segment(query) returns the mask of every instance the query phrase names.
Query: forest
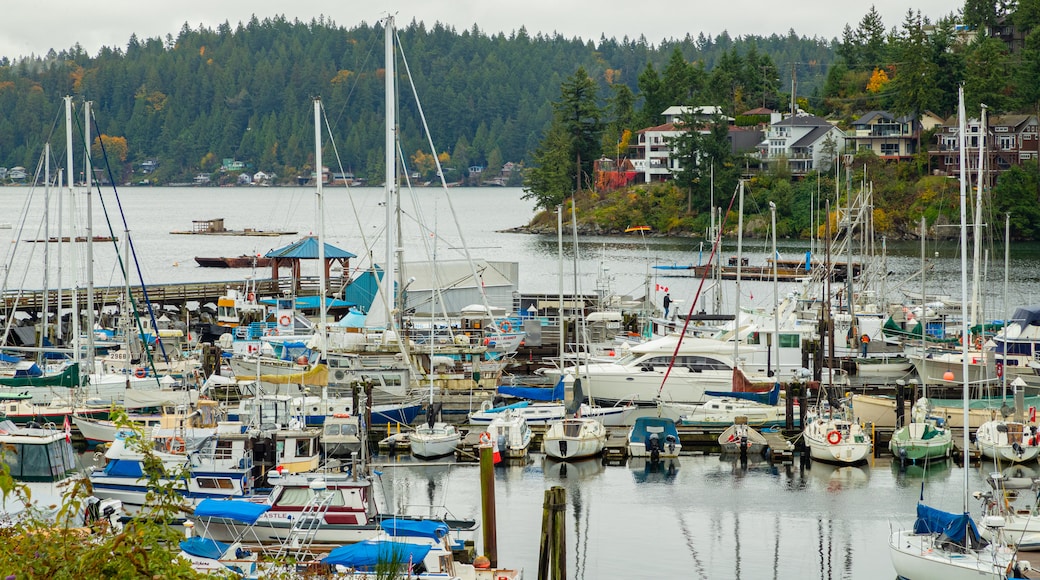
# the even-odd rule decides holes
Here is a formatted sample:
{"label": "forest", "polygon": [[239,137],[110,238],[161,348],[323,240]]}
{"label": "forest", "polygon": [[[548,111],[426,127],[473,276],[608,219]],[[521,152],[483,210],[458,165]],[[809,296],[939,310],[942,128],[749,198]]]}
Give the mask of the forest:
{"label": "forest", "polygon": [[[621,157],[632,128],[653,125],[653,113],[670,104],[717,104],[740,125],[743,119],[739,112],[756,102],[775,109],[783,100],[775,85],[762,84],[753,71],[778,70],[770,59],[750,46],[743,52],[726,52],[709,71],[676,50],[659,76],[651,63],[637,81],[638,93],[629,96],[618,86],[604,104],[594,76],[581,67],[562,83],[554,104],[555,115],[544,139],[534,151],[525,180],[525,194],[547,212],[573,197],[582,209],[585,231],[622,232],[629,225],[646,225],[663,234],[699,234],[707,230],[713,190],[728,199],[741,176],[753,176],[747,183],[760,212],[769,200],[778,203],[778,235],[809,237],[814,223],[810,202],[825,193],[869,186],[873,190],[874,224],[879,235],[916,237],[918,218],[925,216],[930,227],[958,221],[957,187],[930,171],[927,150],[935,147],[934,130],[921,132],[919,152],[909,161],[885,162],[869,152],[845,151],[837,144],[830,153],[832,165],[843,165],[842,152],[853,156],[837,186],[833,170],[796,178],[782,162],[758,172],[756,156],[732,151],[727,141],[727,122],[720,116],[710,123],[685,115],[676,124],[699,128],[671,138],[671,156],[682,162],[668,183],[613,190],[596,186],[593,161],[601,156]],[[967,116],[977,118],[983,103],[991,116],[1012,113],[1037,114],[1040,104],[1040,0],[967,0],[961,13],[932,21],[909,9],[900,25],[889,28],[872,6],[856,25],[847,25],[833,45],[835,58],[826,69],[823,87],[797,96],[796,107],[846,129],[867,111],[884,110],[898,116],[918,117],[927,112],[949,120],[956,112],[958,86],[964,87]],[[1040,238],[1040,173],[1035,155],[1000,173],[986,199],[987,224],[1003,221],[1004,214],[1011,214],[1012,236],[1019,240]],[[1035,152],[1036,120],[1032,122],[1032,145]],[[1028,131],[1022,147],[1031,146]],[[751,219],[751,230],[762,221]]]}
{"label": "forest", "polygon": [[[307,22],[255,17],[246,22],[194,29],[185,24],[179,32],[162,38],[130,38],[125,47],[106,47],[91,56],[77,46],[15,61],[0,58],[0,166],[35,168],[45,142],[50,141],[59,159],[64,148],[62,97],[92,101],[99,132],[119,146],[109,157],[118,180],[129,180],[147,159],[158,163],[151,182],[182,182],[201,172],[217,175],[223,159],[240,160],[247,169],[275,174],[286,184],[313,171],[312,98],[321,96],[344,171],[379,182],[383,171],[383,29],[381,23],[344,27],[321,17]],[[486,167],[490,176],[506,162],[527,163],[552,121],[559,85],[581,66],[592,75],[603,103],[622,86],[639,95],[639,79],[649,68],[663,70],[676,51],[699,71],[733,68],[735,60],[749,53],[764,66],[752,70],[772,103],[793,67],[804,91],[822,91],[826,69],[835,56],[831,40],[800,37],[794,34],[733,38],[724,32],[711,38],[703,34],[652,44],[644,37],[592,41],[546,34],[529,35],[523,27],[507,35],[413,22],[399,28],[400,43],[449,182],[464,180],[470,166]],[[410,90],[402,88],[400,95],[402,145],[415,169],[432,179],[433,169]],[[732,100],[733,87],[719,86],[719,96],[735,106],[744,99]],[[396,68],[402,79],[407,72],[401,61]],[[325,155],[332,172],[341,170]],[[762,105],[757,95],[747,104]]]}

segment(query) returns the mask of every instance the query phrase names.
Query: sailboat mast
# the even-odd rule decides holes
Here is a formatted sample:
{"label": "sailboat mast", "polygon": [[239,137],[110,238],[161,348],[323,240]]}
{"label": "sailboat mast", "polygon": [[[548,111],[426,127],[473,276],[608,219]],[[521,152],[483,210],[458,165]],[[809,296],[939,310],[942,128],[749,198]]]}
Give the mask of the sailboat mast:
{"label": "sailboat mast", "polygon": [[49,308],[49,247],[50,232],[49,217],[50,195],[50,173],[51,153],[49,141],[45,146],[45,159],[44,224],[43,277],[43,283],[41,331],[36,345],[41,349],[37,356],[37,362],[43,367],[43,348],[45,344],[45,340],[49,335],[49,320],[48,316]]}
{"label": "sailboat mast", "polygon": [[[958,109],[959,129],[960,194],[961,288],[962,305],[967,304],[967,249],[966,245],[967,235],[967,181],[966,166],[967,162],[966,147],[966,124],[963,84],[958,91],[959,101]],[[962,323],[961,333],[963,397],[963,438],[962,447],[963,451],[964,499],[964,510],[967,514],[969,510],[968,499],[969,473],[971,470],[966,467],[970,465],[969,448],[969,403],[968,398],[969,392],[968,379],[969,375],[968,354],[969,339],[968,332],[968,323]]]}
{"label": "sailboat mast", "polygon": [[986,140],[988,131],[987,106],[981,103],[981,111],[977,187],[972,235],[973,239],[973,278],[970,327],[982,323],[979,309],[979,298],[982,227],[982,204],[983,186],[985,175],[984,169]]}
{"label": "sailboat mast", "polygon": [[[78,273],[76,268],[75,249],[75,233],[74,229],[75,221],[71,213],[75,210],[74,197],[73,146],[72,117],[72,96],[65,96],[65,104],[67,167],[67,174],[66,178],[67,190],[70,200],[70,228],[69,237],[73,242],[70,247],[74,276],[74,281],[71,287],[71,303],[73,312],[71,334],[74,351],[73,359],[76,363],[80,363],[81,355],[79,346],[80,338],[78,300],[77,290],[78,280]],[[58,315],[60,321],[61,312],[59,307]]]}
{"label": "sailboat mast", "polygon": [[1003,329],[1002,333],[1004,338],[1002,367],[999,374],[1002,390],[1002,400],[1006,400],[1007,394],[1007,382],[1006,378],[1007,370],[1006,365],[1007,357],[1008,337],[1007,328],[1008,330],[1010,312],[1008,306],[1009,267],[1010,257],[1010,213],[1005,213],[1005,248],[1004,281],[1003,300],[1004,304]]}
{"label": "sailboat mast", "polygon": [[84,101],[84,171],[86,187],[86,248],[87,316],[87,360],[92,372],[96,354],[94,329],[95,323],[95,302],[93,277],[93,212],[92,207],[93,173],[91,161],[91,137],[90,126],[92,101]]}
{"label": "sailboat mast", "polygon": [[326,330],[327,305],[326,301],[327,269],[324,242],[325,234],[324,229],[323,181],[321,114],[321,99],[316,97],[313,102],[314,109],[316,190],[317,204],[319,280],[319,311],[320,361],[324,361],[327,353],[326,340],[327,335]]}
{"label": "sailboat mast", "polygon": [[385,146],[385,222],[386,226],[385,239],[385,255],[384,287],[389,289],[392,304],[391,313],[396,310],[397,301],[395,289],[396,274],[395,255],[396,240],[394,215],[397,195],[396,149],[397,135],[395,92],[395,59],[393,34],[394,16],[388,15],[384,24],[385,44],[385,76],[384,80],[386,119]]}
{"label": "sailboat mast", "polygon": [[559,305],[558,311],[559,321],[559,361],[561,374],[564,366],[565,342],[564,297],[564,291],[563,287],[564,281],[563,254],[563,234],[562,229],[563,225],[562,215],[563,207],[562,204],[557,206],[558,261],[558,271]]}
{"label": "sailboat mast", "polygon": [[735,284],[735,301],[734,334],[733,338],[734,344],[734,355],[733,366],[734,380],[736,377],[738,363],[740,335],[741,284],[742,272],[742,246],[744,195],[744,181],[740,179],[739,184],[738,219],[737,254],[737,260]]}

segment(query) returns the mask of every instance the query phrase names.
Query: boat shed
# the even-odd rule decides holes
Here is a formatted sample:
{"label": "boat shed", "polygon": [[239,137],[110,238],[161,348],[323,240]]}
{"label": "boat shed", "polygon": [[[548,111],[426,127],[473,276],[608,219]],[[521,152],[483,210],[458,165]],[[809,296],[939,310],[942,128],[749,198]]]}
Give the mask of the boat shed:
{"label": "boat shed", "polygon": [[[264,257],[271,259],[272,279],[277,283],[281,266],[286,265],[290,267],[291,275],[297,286],[294,290],[299,291],[301,275],[301,260],[314,260],[319,258],[319,250],[317,238],[313,236],[308,236],[286,246],[269,251]],[[338,263],[344,273],[349,272],[349,260],[357,255],[324,242],[324,275],[328,281],[332,263]]]}

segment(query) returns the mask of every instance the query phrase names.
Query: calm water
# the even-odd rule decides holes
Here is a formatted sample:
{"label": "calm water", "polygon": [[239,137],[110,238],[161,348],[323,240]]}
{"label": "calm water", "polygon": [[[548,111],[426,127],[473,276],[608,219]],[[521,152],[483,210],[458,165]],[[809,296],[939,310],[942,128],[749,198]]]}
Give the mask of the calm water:
{"label": "calm water", "polygon": [[[497,469],[498,526],[501,563],[523,566],[532,578],[536,569],[543,491],[556,484],[568,488],[567,553],[570,578],[635,578],[658,577],[736,578],[892,578],[887,542],[890,531],[910,526],[923,480],[929,503],[950,510],[962,509],[962,471],[949,463],[900,473],[886,458],[862,467],[839,469],[824,465],[774,467],[766,463],[741,464],[714,456],[685,456],[664,470],[647,469],[645,462],[605,467],[596,462],[565,466],[545,461],[538,455],[526,466]],[[237,284],[249,271],[198,268],[193,256],[229,256],[263,252],[289,243],[316,229],[314,192],[304,188],[123,188],[120,195],[142,275],[147,283],[226,280]],[[527,223],[535,211],[517,189],[451,189],[456,219],[442,191],[418,189],[415,202],[405,194],[405,260],[419,260],[435,250],[438,259],[460,258],[461,236],[476,258],[519,262],[521,292],[558,292],[557,236],[536,236],[500,232]],[[653,264],[691,264],[708,260],[708,251],[699,240],[646,238],[629,235],[580,239],[579,291],[594,292],[597,278],[609,279],[614,292],[641,296]],[[461,517],[480,518],[478,470],[472,465],[420,467],[402,460],[382,469],[385,490],[392,506],[442,504]],[[326,190],[327,241],[362,256],[384,256],[382,191],[377,189]],[[0,221],[13,224],[13,229],[0,229],[9,288],[42,287],[42,245],[13,241],[41,237],[42,189],[25,212],[30,230],[17,231],[28,188],[0,188],[0,203],[9,210]],[[1040,272],[1038,245],[1014,245],[1009,307],[1032,302]],[[959,296],[959,263],[955,242],[929,243],[929,291]],[[889,244],[889,292],[895,297],[899,285],[917,292],[921,282],[904,282],[919,266],[918,243]],[[229,229],[295,230],[300,233],[276,238],[171,235],[170,230],[190,230],[192,220],[222,218]],[[984,299],[990,319],[1003,317],[1003,250],[992,250]],[[122,284],[111,243],[95,245],[97,285]],[[699,283],[693,278],[651,278],[651,284],[667,285],[674,299],[691,300]],[[743,306],[766,306],[773,301],[771,283],[743,283]],[[762,263],[770,253],[768,240],[751,240],[743,245],[751,263]],[[777,243],[782,257],[803,257],[807,243],[781,240]],[[565,236],[565,291],[573,291],[573,249]],[[414,215],[422,215],[429,230],[437,232],[437,244],[415,226]],[[101,206],[95,204],[95,235],[107,234]],[[982,468],[971,469],[972,489],[983,489]],[[112,213],[115,234],[122,236],[122,219]],[[108,191],[103,197],[111,212],[117,204]],[[735,243],[726,241],[723,256],[735,254]],[[732,305],[732,286],[728,286],[723,306]]]}
{"label": "calm water", "polygon": [[[529,575],[536,572],[544,490],[557,485],[567,488],[567,567],[571,578],[797,578],[893,578],[887,543],[891,531],[910,526],[923,481],[926,502],[954,511],[962,509],[963,470],[948,462],[902,471],[885,457],[863,466],[839,468],[823,464],[776,466],[757,460],[743,467],[738,460],[709,456],[685,456],[654,470],[643,460],[630,460],[629,464],[605,466],[596,461],[568,465],[546,460],[537,453],[527,465],[496,469],[500,563],[523,566]],[[392,505],[446,505],[455,515],[480,518],[478,467],[471,465],[420,467],[405,459],[380,469]],[[985,468],[973,467],[970,473],[973,489],[984,489]]]}

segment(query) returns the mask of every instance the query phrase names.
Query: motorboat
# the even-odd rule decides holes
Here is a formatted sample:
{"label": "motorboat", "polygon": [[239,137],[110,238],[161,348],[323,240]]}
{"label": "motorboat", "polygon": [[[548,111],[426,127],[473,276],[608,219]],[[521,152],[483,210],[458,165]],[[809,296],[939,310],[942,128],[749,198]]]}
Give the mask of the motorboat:
{"label": "motorboat", "polygon": [[629,457],[648,457],[653,460],[678,457],[682,449],[675,423],[667,418],[643,416],[636,419],[627,436]]}
{"label": "motorboat", "polygon": [[895,431],[890,439],[889,448],[895,458],[901,461],[914,463],[949,457],[952,451],[953,445],[952,433],[945,425],[945,419],[929,416],[929,404],[926,398],[922,397],[915,404],[911,413],[911,422]]}
{"label": "motorboat", "polygon": [[[778,382],[768,394],[754,393],[710,393],[712,397],[700,405],[677,405],[664,403],[665,406],[673,405],[679,408],[679,424],[688,426],[709,427],[725,427],[733,424],[738,416],[745,418],[747,425],[758,427],[784,426],[786,422],[786,405],[779,405],[780,386]],[[799,411],[795,400],[793,419],[795,426],[799,426]]]}
{"label": "motorboat", "polygon": [[[478,425],[490,424],[500,412],[512,411],[522,415],[529,425],[543,425],[552,423],[563,419],[569,415],[565,404],[561,402],[540,402],[522,401],[508,405],[496,407],[492,406],[492,401],[485,400],[478,411],[469,414],[469,423]],[[631,424],[631,417],[638,407],[631,404],[621,403],[611,406],[598,406],[582,403],[576,411],[580,416],[597,419],[605,426],[623,426]]]}
{"label": "motorboat", "polygon": [[352,454],[360,452],[362,445],[359,418],[348,413],[337,413],[325,419],[322,429],[321,444],[327,458],[350,458]]}
{"label": "motorboat", "polygon": [[766,438],[759,432],[753,428],[742,418],[738,417],[735,422],[721,433],[718,438],[719,445],[723,454],[762,454],[768,446]]}
{"label": "motorboat", "polygon": [[572,460],[597,456],[603,451],[607,438],[607,432],[604,426],[598,419],[587,417],[568,417],[550,423],[543,436],[542,450],[548,457],[559,460]]}
{"label": "motorboat", "polygon": [[1033,461],[1040,455],[1040,436],[1037,432],[1037,426],[1009,420],[995,419],[982,424],[976,431],[976,444],[980,452],[985,456],[1001,462],[1026,463]]}
{"label": "motorboat", "polygon": [[499,414],[488,426],[486,430],[491,440],[497,444],[497,448],[505,459],[518,459],[526,457],[528,449],[532,440],[532,432],[524,416],[515,410],[510,410]]}
{"label": "motorboat", "polygon": [[461,438],[460,432],[454,425],[442,422],[435,422],[418,426],[409,436],[409,444],[412,455],[424,459],[433,459],[453,454],[456,450]]}
{"label": "motorboat", "polygon": [[717,339],[670,334],[666,336],[633,346],[629,354],[611,362],[591,362],[566,369],[565,373],[574,375],[594,393],[597,400],[604,402],[630,401],[643,406],[657,405],[658,401],[699,404],[706,402],[708,391],[768,392],[776,381],[771,377],[746,375],[734,361],[734,350],[748,349]]}

